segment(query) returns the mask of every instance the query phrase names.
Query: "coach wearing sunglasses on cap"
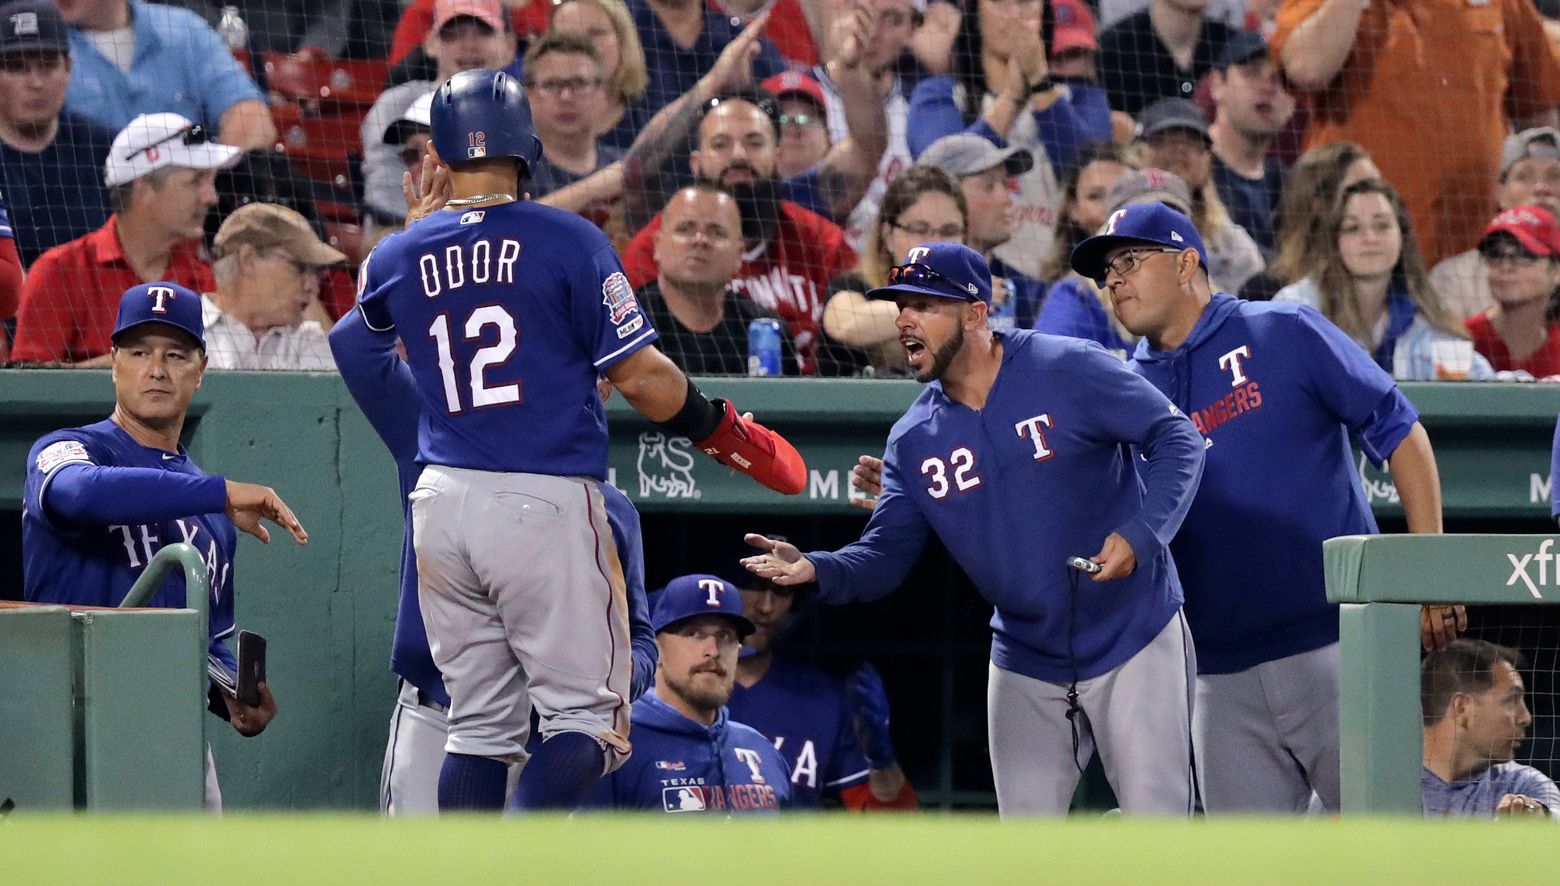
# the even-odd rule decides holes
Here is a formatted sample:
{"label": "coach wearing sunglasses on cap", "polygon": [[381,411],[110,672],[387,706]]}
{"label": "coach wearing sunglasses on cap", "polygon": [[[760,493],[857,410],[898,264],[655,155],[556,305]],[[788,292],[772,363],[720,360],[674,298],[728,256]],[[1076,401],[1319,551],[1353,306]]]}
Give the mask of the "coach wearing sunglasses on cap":
{"label": "coach wearing sunglasses on cap", "polygon": [[999,811],[1004,817],[1065,814],[1083,770],[1097,748],[1124,813],[1186,816],[1192,812],[1190,693],[1194,664],[1189,631],[1181,615],[1182,589],[1167,547],[1190,506],[1203,467],[1203,442],[1190,420],[1163,395],[1094,343],[1024,330],[990,330],[991,273],[980,254],[961,244],[933,242],[916,247],[869,297],[894,299],[899,308],[897,327],[910,369],[926,388],[891,431],[882,461],[882,492],[861,540],[838,551],[803,554],[787,542],[750,534],[747,541],[764,552],[743,561],[750,571],[783,587],[817,582],[820,600],[830,603],[877,599],[893,591],[906,578],[935,533],[994,609],[988,692],[989,744]]}
{"label": "coach wearing sunglasses on cap", "polygon": [[119,295],[127,289],[143,282],[172,281],[200,292],[215,289],[212,273],[198,252],[206,213],[218,201],[214,185],[217,170],[234,165],[242,149],[212,142],[204,129],[176,113],[158,113],[136,117],[115,137],[105,164],[105,184],[109,188],[113,214],[100,229],[46,251],[31,267],[24,289],[12,357],[14,361],[106,365]]}

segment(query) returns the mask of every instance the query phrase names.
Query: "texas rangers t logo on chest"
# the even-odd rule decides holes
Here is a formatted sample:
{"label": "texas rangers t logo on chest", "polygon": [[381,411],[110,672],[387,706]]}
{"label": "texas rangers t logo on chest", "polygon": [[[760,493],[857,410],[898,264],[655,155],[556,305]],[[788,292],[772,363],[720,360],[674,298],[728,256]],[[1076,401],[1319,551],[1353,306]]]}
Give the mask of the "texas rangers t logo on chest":
{"label": "texas rangers t logo on chest", "polygon": [[1042,427],[1049,429],[1052,425],[1052,417],[1048,414],[1040,414],[1015,423],[1014,427],[1018,437],[1030,439],[1034,447],[1034,460],[1039,461],[1047,459],[1053,456],[1054,452],[1048,448],[1046,438]]}
{"label": "texas rangers t logo on chest", "polygon": [[1218,357],[1218,367],[1230,371],[1232,375],[1231,387],[1237,387],[1246,382],[1247,378],[1243,371],[1241,363],[1242,358],[1250,358],[1251,354],[1249,346],[1243,345]]}

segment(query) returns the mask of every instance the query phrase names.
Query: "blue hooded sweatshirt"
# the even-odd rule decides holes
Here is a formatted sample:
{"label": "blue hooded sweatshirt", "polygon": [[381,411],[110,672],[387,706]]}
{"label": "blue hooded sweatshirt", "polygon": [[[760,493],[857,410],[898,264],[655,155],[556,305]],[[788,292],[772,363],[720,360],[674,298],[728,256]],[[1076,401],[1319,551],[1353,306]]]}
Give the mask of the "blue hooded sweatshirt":
{"label": "blue hooded sweatshirt", "polygon": [[[994,609],[992,663],[1005,670],[1060,685],[1099,676],[1126,662],[1155,638],[1181,606],[1181,587],[1167,547],[1192,499],[1202,467],[1202,443],[1191,423],[1160,394],[1095,343],[1021,330],[994,332],[1003,345],[1002,364],[981,411],[947,397],[940,382],[932,381],[891,431],[884,457],[882,495],[860,540],[838,551],[809,553],[825,603],[875,599],[895,590],[915,564],[928,537],[934,532]],[[1136,556],[1136,571],[1121,579],[1096,584],[1065,564],[1069,556],[1092,557],[1113,531],[1125,538]]]}
{"label": "blue hooded sweatshirt", "polygon": [[1200,674],[1230,673],[1328,645],[1338,639],[1337,608],[1325,599],[1321,543],[1329,537],[1377,532],[1351,445],[1351,437],[1378,468],[1390,457],[1418,419],[1417,411],[1372,357],[1312,308],[1293,304],[1243,301],[1219,292],[1205,309],[1184,344],[1164,353],[1140,341],[1132,367],[1186,413],[1206,439],[1206,461],[1201,485],[1171,548],[1185,591],[1185,610],[1195,642]]}
{"label": "blue hooded sweatshirt", "polygon": [[710,727],[689,719],[650,691],[641,697],[632,707],[633,753],[628,761],[600,781],[585,805],[592,807],[677,813],[702,812],[732,814],[773,813],[791,803],[790,773],[786,763],[768,739],[750,727],[730,720],[724,706]]}

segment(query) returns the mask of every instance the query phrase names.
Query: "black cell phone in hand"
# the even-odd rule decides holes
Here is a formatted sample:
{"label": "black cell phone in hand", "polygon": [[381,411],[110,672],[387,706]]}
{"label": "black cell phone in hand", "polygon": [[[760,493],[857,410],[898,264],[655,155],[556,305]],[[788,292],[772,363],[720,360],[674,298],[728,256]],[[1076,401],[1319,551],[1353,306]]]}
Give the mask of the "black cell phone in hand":
{"label": "black cell phone in hand", "polygon": [[261,705],[261,697],[258,685],[266,680],[266,654],[267,642],[263,636],[249,631],[242,630],[238,632],[237,649],[237,668],[235,694],[236,699],[245,706],[256,707]]}

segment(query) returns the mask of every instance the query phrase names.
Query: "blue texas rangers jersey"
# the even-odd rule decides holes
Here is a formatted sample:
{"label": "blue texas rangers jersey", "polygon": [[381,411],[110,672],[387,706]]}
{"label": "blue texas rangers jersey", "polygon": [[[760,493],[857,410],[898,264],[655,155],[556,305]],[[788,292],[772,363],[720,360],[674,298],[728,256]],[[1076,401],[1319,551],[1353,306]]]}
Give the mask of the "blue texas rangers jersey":
{"label": "blue texas rangers jersey", "polygon": [[[422,467],[416,463],[420,404],[411,369],[395,354],[395,337],[370,331],[359,311],[344,316],[332,329],[329,342],[344,383],[395,460],[404,521],[397,619],[391,654],[391,670],[446,707],[450,704],[441,674],[432,657],[418,601],[415,555],[412,545],[409,493],[414,489]],[[627,497],[608,484],[600,485],[626,581],[634,659],[632,686],[639,690],[652,684],[658,651],[648,617],[639,515]]]}
{"label": "blue texas rangers jersey", "polygon": [[842,789],[868,781],[869,767],[854,733],[841,683],[818,668],[783,655],[776,655],[764,677],[751,687],[736,686],[727,707],[731,718],[760,732],[771,741],[789,766],[794,805],[801,807],[820,807],[826,794],[835,796]]}
{"label": "blue texas rangers jersey", "polygon": [[1172,548],[1186,591],[1186,612],[1201,673],[1229,673],[1324,646],[1338,639],[1338,610],[1325,599],[1321,545],[1328,537],[1377,532],[1350,444],[1352,434],[1367,457],[1378,466],[1390,456],[1418,419],[1417,411],[1372,357],[1313,309],[1292,304],[1244,301],[1222,293],[1215,294],[1183,345],[1171,352],[1157,352],[1140,342],[1133,367],[1187,413],[1206,438],[1206,464],[1200,488]]}
{"label": "blue texas rangers jersey", "polygon": [[[234,631],[232,566],[236,547],[236,528],[226,516],[226,483],[223,477],[206,475],[181,448],[177,454],[140,445],[112,420],[105,420],[88,426],[52,432],[39,439],[29,451],[23,501],[23,597],[34,602],[117,607],[150,559],[166,544],[188,542],[199,552],[207,568],[211,593],[209,621],[212,654],[232,669],[236,664],[225,640]],[[173,571],[147,605],[182,609],[186,602],[183,571]]]}
{"label": "blue texas rangers jersey", "polygon": [[379,243],[361,268],[359,304],[371,329],[394,329],[403,342],[423,404],[418,462],[463,468],[605,479],[607,455],[605,413],[595,388],[597,375],[656,339],[605,235],[580,216],[523,200],[466,211],[439,211]]}
{"label": "blue texas rangers jersey", "polygon": [[645,694],[632,707],[634,753],[624,765],[600,781],[585,805],[594,807],[679,813],[771,813],[791,804],[791,788],[785,762],[763,734],[731,719],[722,707],[714,724],[708,727],[689,719],[657,697],[653,691]]}
{"label": "blue texas rangers jersey", "polygon": [[[828,602],[879,598],[896,588],[914,565],[928,535],[934,531],[994,609],[992,662],[1007,670],[1057,684],[1097,676],[1127,661],[1158,635],[1181,604],[1181,588],[1167,548],[1189,505],[1202,467],[1202,442],[1191,422],[1154,389],[1095,343],[1023,330],[995,332],[1004,349],[1000,370],[980,412],[948,398],[939,382],[930,383],[890,433],[884,457],[882,495],[860,540],[834,553],[808,553],[816,568],[821,597]],[[1093,556],[1111,532],[1119,532],[1135,551],[1136,567],[1131,576],[1096,584],[1066,565],[1068,556]]]}

